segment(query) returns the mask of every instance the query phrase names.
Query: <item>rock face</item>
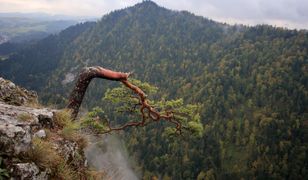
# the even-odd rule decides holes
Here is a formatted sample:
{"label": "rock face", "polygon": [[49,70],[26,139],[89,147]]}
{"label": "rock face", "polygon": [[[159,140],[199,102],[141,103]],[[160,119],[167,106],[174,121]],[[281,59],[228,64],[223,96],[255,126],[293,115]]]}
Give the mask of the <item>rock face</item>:
{"label": "rock face", "polygon": [[39,128],[43,127],[39,122],[39,117],[43,116],[52,120],[53,116],[53,110],[47,109],[46,108],[42,109],[38,109],[29,107],[19,106],[15,106],[7,104],[0,102],[0,151],[6,155],[11,156],[15,155],[19,155],[19,153],[27,151],[30,148],[33,131],[32,133],[33,126]]}
{"label": "rock face", "polygon": [[[33,104],[37,104],[37,97],[36,93],[17,86],[13,83],[0,77],[0,158],[4,160],[4,164],[5,168],[13,179],[36,179],[38,180],[49,179],[53,176],[54,177],[58,170],[50,168],[45,168],[42,164],[37,164],[29,158],[27,160],[27,153],[34,150],[33,138],[38,138],[49,144],[56,154],[56,156],[61,158],[62,163],[70,164],[75,163],[71,169],[84,169],[86,160],[83,154],[83,150],[79,147],[77,143],[71,140],[67,140],[57,133],[61,129],[55,128],[55,122],[54,124],[55,113],[59,110],[44,108],[39,108],[33,107]],[[45,140],[47,136],[46,130],[53,133],[52,138]],[[0,174],[0,179],[4,178]]]}
{"label": "rock face", "polygon": [[37,93],[33,91],[29,91],[24,88],[17,86],[12,82],[4,79],[1,76],[0,79],[0,101],[6,102],[8,104],[21,106],[19,105],[27,105],[36,104],[37,102]]}
{"label": "rock face", "polygon": [[40,130],[35,133],[34,132],[34,137],[42,138],[46,138],[46,134],[45,130],[42,129]]}
{"label": "rock face", "polygon": [[40,171],[40,170],[36,164],[32,163],[18,163],[13,166],[13,170],[15,173],[15,177],[17,177],[21,179],[41,180],[49,179],[48,178],[48,172],[46,171]]}

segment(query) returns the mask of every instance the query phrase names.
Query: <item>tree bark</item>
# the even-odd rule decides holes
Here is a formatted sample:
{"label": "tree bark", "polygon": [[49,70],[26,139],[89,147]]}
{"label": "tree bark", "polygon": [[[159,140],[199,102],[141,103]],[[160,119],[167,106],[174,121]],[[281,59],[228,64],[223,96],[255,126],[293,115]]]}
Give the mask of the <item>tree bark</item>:
{"label": "tree bark", "polygon": [[67,108],[72,110],[72,119],[74,119],[75,120],[77,116],[83,99],[86,91],[89,84],[93,78],[100,78],[115,81],[120,81],[125,80],[129,77],[130,73],[117,72],[97,66],[93,67],[85,67],[79,75],[77,81],[73,90],[69,98],[69,102],[67,106]]}

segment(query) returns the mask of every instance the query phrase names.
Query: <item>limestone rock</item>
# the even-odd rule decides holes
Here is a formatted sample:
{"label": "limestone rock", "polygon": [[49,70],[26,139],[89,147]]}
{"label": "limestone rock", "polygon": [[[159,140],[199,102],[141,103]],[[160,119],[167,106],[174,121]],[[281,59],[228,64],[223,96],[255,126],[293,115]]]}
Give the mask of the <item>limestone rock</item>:
{"label": "limestone rock", "polygon": [[0,102],[0,150],[3,154],[11,156],[12,155],[18,155],[19,153],[27,151],[30,147],[31,144],[32,134],[31,130],[33,126],[39,127],[42,126],[39,122],[39,116],[44,116],[45,118],[49,117],[49,119],[53,119],[53,110],[47,109],[46,108],[40,109],[33,108],[29,107],[19,106],[15,106],[7,104]]}
{"label": "limestone rock", "polygon": [[60,177],[48,167],[42,166],[38,160],[29,156],[35,146],[32,140],[34,137],[47,138],[45,128],[49,129],[52,134],[50,139],[41,140],[49,143],[51,146],[64,161],[75,169],[79,168],[84,169],[86,160],[83,151],[76,142],[64,139],[58,131],[59,130],[54,121],[54,115],[58,110],[43,108],[35,108],[32,104],[37,102],[37,97],[36,93],[17,86],[15,84],[0,77],[0,154],[3,162],[2,166],[8,170],[11,177],[11,179],[25,179],[43,180],[55,177]]}
{"label": "limestone rock", "polygon": [[0,101],[6,102],[8,104],[21,106],[19,105],[28,105],[35,104],[38,102],[37,98],[37,93],[34,91],[30,91],[16,85],[12,82],[4,79],[1,77],[0,78]]}
{"label": "limestone rock", "polygon": [[19,153],[27,151],[29,149],[31,142],[30,126],[25,126],[22,128],[18,126],[16,126],[12,124],[2,124],[0,119],[0,150],[3,154],[8,155],[18,155]]}
{"label": "limestone rock", "polygon": [[59,142],[58,143],[58,149],[59,151],[67,162],[71,162],[69,163],[77,167],[84,166],[86,158],[85,160],[85,158],[83,152],[80,151],[80,148],[79,148],[77,143],[72,141],[64,140]]}
{"label": "limestone rock", "polygon": [[20,163],[13,165],[12,171],[14,176],[15,177],[22,180],[47,180],[48,178],[48,171],[40,171],[40,169],[33,163]]}
{"label": "limestone rock", "polygon": [[46,134],[45,130],[42,129],[40,130],[35,133],[34,132],[34,137],[42,138],[46,138]]}

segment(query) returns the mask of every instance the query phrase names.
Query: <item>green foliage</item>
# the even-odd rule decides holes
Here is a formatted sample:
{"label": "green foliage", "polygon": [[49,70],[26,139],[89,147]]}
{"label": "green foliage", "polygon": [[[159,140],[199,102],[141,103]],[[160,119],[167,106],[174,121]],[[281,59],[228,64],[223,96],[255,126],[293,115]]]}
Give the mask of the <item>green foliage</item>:
{"label": "green foliage", "polygon": [[[155,101],[155,100],[149,101],[150,105],[164,115],[169,111],[173,111],[175,120],[179,122],[184,130],[190,130],[194,136],[202,137],[203,131],[203,127],[200,121],[200,116],[198,112],[200,108],[198,105],[191,105],[193,104],[184,105],[184,102],[182,98],[174,100],[166,100],[164,99]],[[112,116],[116,116],[120,115],[123,119],[129,113],[129,117],[135,121],[141,121],[142,117],[139,109],[140,107],[138,96],[134,92],[123,85],[121,87],[111,89],[113,90],[108,89],[103,99],[108,105],[110,101],[112,103],[110,111],[114,106],[116,113]],[[147,83],[142,83],[141,81],[133,79],[129,79],[132,83],[140,88],[146,93],[148,98],[151,97],[156,97],[157,90],[159,89]],[[166,134],[170,134],[171,132],[176,133],[176,127],[170,127],[166,126],[168,127]],[[151,121],[148,116],[147,122]],[[169,126],[172,124],[170,122]]]}
{"label": "green foliage", "polygon": [[104,120],[106,121],[107,119],[106,115],[105,115],[103,110],[101,108],[97,107],[96,107],[92,109],[93,110],[89,112],[84,116],[82,117],[81,122],[81,127],[83,128],[87,128],[91,130],[91,132],[98,134],[106,132],[108,130],[106,126]]}
{"label": "green foliage", "polygon": [[82,150],[87,144],[87,142],[85,138],[80,132],[82,127],[81,122],[77,121],[73,121],[71,117],[71,111],[67,109],[63,109],[54,113],[54,117],[53,119],[56,125],[61,128],[61,131],[59,133],[64,139],[77,142],[77,143]]}
{"label": "green foliage", "polygon": [[[0,69],[1,75],[11,80],[15,83],[27,88],[27,89],[42,90],[44,86],[48,84],[45,77],[52,76],[51,72],[55,70],[58,67],[60,59],[63,55],[66,48],[71,48],[68,42],[72,42],[76,37],[93,25],[94,24],[90,22],[86,22],[88,23],[79,24],[70,27],[62,31],[56,35],[51,35],[33,44],[31,43],[14,53],[7,59],[3,61],[0,61]],[[55,97],[60,93],[55,93],[51,96]],[[60,96],[58,100],[63,100]],[[17,72],[19,73],[10,74],[13,72]]]}
{"label": "green foliage", "polygon": [[8,170],[4,167],[3,169],[2,165],[3,167],[3,159],[0,155],[0,180],[8,179],[10,177],[9,174]]}
{"label": "green foliage", "polygon": [[[139,103],[138,96],[135,94],[130,90],[123,85],[120,87],[111,89],[107,89],[107,90],[103,99],[103,101],[109,104],[111,101],[113,107],[115,107],[115,111],[118,113],[138,113],[138,109],[135,108],[135,105]],[[142,83],[141,81],[134,79],[130,79],[131,83],[137,86],[143,90],[146,94],[150,96],[156,93],[158,89],[155,87],[147,83]]]}
{"label": "green foliage", "polygon": [[[64,103],[74,83],[62,83],[69,73],[76,75],[82,66],[100,65],[111,69],[125,71],[134,71],[134,76],[142,81],[151,83],[160,88],[156,95],[146,92],[150,99],[162,99],[161,104],[157,101],[150,102],[158,108],[169,108],[166,104],[178,108],[182,98],[183,104],[197,104],[200,111],[200,118],[196,116],[188,119],[200,119],[204,132],[202,138],[187,136],[176,138],[165,138],[175,131],[165,123],[153,123],[146,127],[130,129],[125,137],[130,155],[135,157],[144,170],[145,177],[157,176],[165,174],[173,179],[196,179],[199,174],[201,178],[232,179],[308,179],[307,160],[307,123],[308,92],[307,88],[308,76],[308,36],[307,31],[290,30],[263,25],[248,27],[239,25],[231,26],[214,22],[205,18],[195,16],[187,12],[175,12],[157,6],[150,2],[145,2],[132,7],[110,13],[94,24],[86,24],[73,27],[58,35],[44,40],[0,62],[0,75],[17,80],[16,83],[38,90],[46,103]],[[105,100],[101,101],[102,93],[116,85],[108,81],[94,80],[90,85],[83,106],[90,109],[96,106],[102,107],[112,123],[119,125],[133,119],[137,111],[130,111],[135,99],[121,99],[127,95],[120,87],[116,93],[120,96],[110,97],[110,89]],[[202,129],[194,123],[190,123],[193,129]],[[176,99],[169,102],[163,99]],[[95,125],[105,125],[101,122]]]}

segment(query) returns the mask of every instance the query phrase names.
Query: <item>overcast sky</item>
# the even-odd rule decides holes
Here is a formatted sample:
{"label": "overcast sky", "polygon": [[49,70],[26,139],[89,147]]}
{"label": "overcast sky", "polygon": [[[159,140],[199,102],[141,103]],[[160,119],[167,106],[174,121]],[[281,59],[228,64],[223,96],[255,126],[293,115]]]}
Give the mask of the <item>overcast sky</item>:
{"label": "overcast sky", "polygon": [[[253,25],[258,24],[269,24],[291,28],[308,29],[308,0],[152,0],[159,5],[174,10],[187,10],[197,15],[201,15],[217,21],[231,23],[231,24],[238,23]],[[142,0],[0,0],[0,12],[43,12],[53,14],[58,14],[78,16],[95,16],[99,17],[113,10],[132,6]]]}

